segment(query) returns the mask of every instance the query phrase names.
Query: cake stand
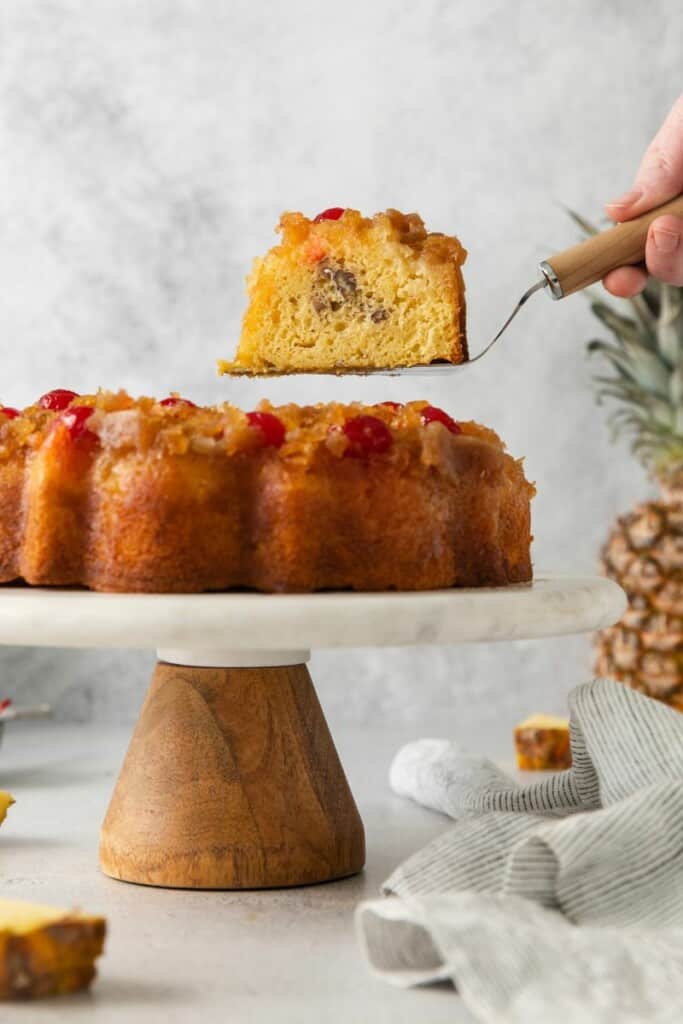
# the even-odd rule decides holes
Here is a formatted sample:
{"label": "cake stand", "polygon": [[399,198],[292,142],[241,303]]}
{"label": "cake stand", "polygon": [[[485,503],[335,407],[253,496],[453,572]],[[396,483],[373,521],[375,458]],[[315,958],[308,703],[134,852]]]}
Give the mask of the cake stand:
{"label": "cake stand", "polygon": [[614,583],[604,578],[539,575],[531,585],[504,588],[403,593],[327,593],[311,595],[273,595],[234,593],[186,595],[108,594],[77,590],[0,586],[0,644],[73,647],[156,647],[158,661],[101,830],[100,863],[105,874],[121,880],[160,886],[219,889],[282,887],[336,879],[359,872],[364,864],[364,829],[306,667],[311,647],[434,645],[535,638],[589,631],[615,623],[626,608],[625,594]]}

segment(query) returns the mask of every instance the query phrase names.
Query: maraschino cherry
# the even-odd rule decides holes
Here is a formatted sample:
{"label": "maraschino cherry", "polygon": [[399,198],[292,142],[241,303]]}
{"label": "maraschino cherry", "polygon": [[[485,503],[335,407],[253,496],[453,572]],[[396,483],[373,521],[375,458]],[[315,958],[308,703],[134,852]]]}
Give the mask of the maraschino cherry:
{"label": "maraschino cherry", "polygon": [[13,419],[19,416],[20,412],[16,408],[3,406],[4,407],[0,407],[0,414],[2,414],[9,419]]}
{"label": "maraschino cherry", "polygon": [[345,211],[345,208],[339,207],[333,207],[324,210],[315,217],[313,223],[319,223],[325,220],[339,220]]}
{"label": "maraschino cherry", "polygon": [[462,433],[462,429],[458,423],[448,414],[443,410],[437,407],[431,406],[427,406],[421,410],[422,423],[426,425],[433,422],[438,422],[445,426],[449,431],[455,435]]}
{"label": "maraschino cherry", "polygon": [[246,416],[249,426],[256,428],[261,434],[263,447],[272,446],[278,448],[284,443],[286,432],[285,426],[281,420],[272,413],[260,411],[246,413]]}
{"label": "maraschino cherry", "polygon": [[381,419],[371,415],[360,415],[347,420],[342,429],[349,443],[344,453],[344,457],[359,458],[365,458],[374,454],[382,454],[388,451],[393,443],[393,437],[391,431]]}
{"label": "maraschino cherry", "polygon": [[72,441],[97,441],[98,439],[96,434],[87,428],[87,422],[95,410],[89,406],[75,406],[65,411],[60,418],[61,422],[67,429],[70,437]]}
{"label": "maraschino cherry", "polygon": [[172,407],[182,405],[192,408],[197,408],[196,404],[190,400],[178,396],[172,395],[160,401],[159,404],[165,407]]}
{"label": "maraschino cherry", "polygon": [[79,397],[76,392],[66,389],[54,389],[42,395],[38,401],[38,405],[44,409],[54,411],[60,411],[66,409],[74,398]]}

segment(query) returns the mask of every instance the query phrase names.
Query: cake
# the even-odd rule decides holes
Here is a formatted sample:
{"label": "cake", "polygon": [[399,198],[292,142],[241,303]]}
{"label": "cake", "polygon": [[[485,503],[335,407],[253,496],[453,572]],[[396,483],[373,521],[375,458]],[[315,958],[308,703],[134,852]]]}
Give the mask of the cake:
{"label": "cake", "polygon": [[18,901],[0,899],[0,999],[30,999],[75,992],[88,988],[96,975],[95,960],[102,954],[107,924],[103,918],[86,916],[77,912]]}
{"label": "cake", "polygon": [[0,790],[0,825],[5,820],[8,809],[15,803],[14,799],[8,792]]}
{"label": "cake", "polygon": [[529,717],[515,728],[514,736],[518,768],[522,770],[566,770],[572,765],[569,722],[566,718],[539,713]]}
{"label": "cake", "polygon": [[389,210],[367,219],[354,209],[331,208],[311,220],[300,213],[284,213],[278,227],[283,240],[255,263],[248,281],[249,300],[235,361],[219,363],[220,372],[249,374],[357,370],[419,365],[440,362],[459,363],[467,359],[464,286],[461,269],[467,254],[457,238],[427,232],[420,216]]}
{"label": "cake", "polygon": [[203,409],[176,395],[160,401],[104,391],[88,397],[57,389],[23,411],[0,406],[0,582],[19,580],[38,585],[80,585],[104,591],[190,592],[244,588],[273,592],[309,592],[322,589],[413,590],[520,583],[531,579],[529,502],[533,492],[520,463],[508,454],[496,433],[472,422],[455,422],[447,413],[424,402],[273,407],[265,402],[249,414],[227,404]]}

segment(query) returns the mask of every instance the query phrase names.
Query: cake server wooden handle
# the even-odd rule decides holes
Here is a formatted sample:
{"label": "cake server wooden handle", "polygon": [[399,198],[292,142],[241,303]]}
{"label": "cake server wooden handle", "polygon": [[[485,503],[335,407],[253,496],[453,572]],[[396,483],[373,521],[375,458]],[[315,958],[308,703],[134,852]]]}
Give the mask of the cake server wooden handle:
{"label": "cake server wooden handle", "polygon": [[664,214],[672,214],[683,217],[683,194],[657,208],[649,211],[634,219],[619,224],[543,261],[539,267],[549,283],[554,299],[565,297],[600,280],[610,271],[621,266],[641,263],[644,259],[646,241],[648,229],[653,220]]}

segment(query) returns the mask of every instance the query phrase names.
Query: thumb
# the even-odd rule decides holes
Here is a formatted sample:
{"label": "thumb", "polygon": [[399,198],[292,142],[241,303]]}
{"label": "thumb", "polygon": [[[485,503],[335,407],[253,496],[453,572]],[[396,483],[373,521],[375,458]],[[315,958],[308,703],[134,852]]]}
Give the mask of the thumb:
{"label": "thumb", "polygon": [[640,165],[633,188],[622,196],[606,205],[607,213],[613,220],[620,221],[628,220],[664,203],[683,192],[683,94],[676,102],[647,150]]}

